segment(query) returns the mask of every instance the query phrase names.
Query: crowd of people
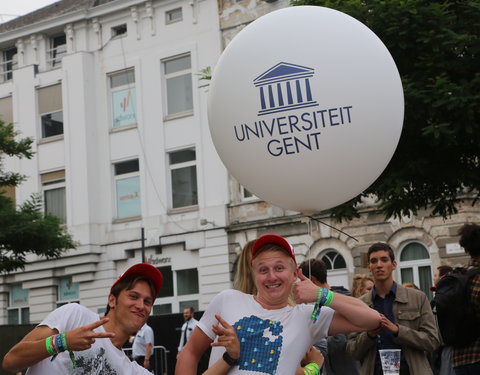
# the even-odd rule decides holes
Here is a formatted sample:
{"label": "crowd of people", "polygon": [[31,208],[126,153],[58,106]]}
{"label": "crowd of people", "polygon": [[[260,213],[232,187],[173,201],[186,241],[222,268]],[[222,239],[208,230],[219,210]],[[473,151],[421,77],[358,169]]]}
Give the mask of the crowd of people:
{"label": "crowd of people", "polygon": [[[432,303],[424,292],[414,285],[398,284],[394,279],[394,272],[397,267],[394,250],[388,243],[380,242],[371,245],[367,253],[369,274],[355,275],[350,289],[328,285],[326,265],[319,259],[309,259],[298,265],[293,247],[281,236],[268,234],[246,244],[240,255],[233,289],[220,292],[210,303],[199,321],[193,319],[194,308],[183,309],[184,320],[179,341],[175,375],[196,375],[198,363],[204,352],[211,348],[209,367],[202,375],[239,374],[316,375],[320,374],[383,375],[379,350],[400,349],[399,375],[480,375],[480,335],[460,347],[445,344],[442,340]],[[7,353],[3,360],[3,369],[13,372],[28,368],[27,374],[151,374],[153,355],[153,332],[146,322],[164,279],[160,271],[152,265],[141,263],[129,268],[112,286],[109,294],[105,316],[101,317],[78,304],[64,305],[51,313]],[[467,269],[480,269],[480,225],[467,223],[459,231],[461,245],[471,257]],[[480,273],[474,273],[468,282],[468,301],[480,326]],[[454,272],[450,266],[442,265],[435,270],[432,291],[442,278]],[[121,347],[134,335],[133,362],[124,353]]]}

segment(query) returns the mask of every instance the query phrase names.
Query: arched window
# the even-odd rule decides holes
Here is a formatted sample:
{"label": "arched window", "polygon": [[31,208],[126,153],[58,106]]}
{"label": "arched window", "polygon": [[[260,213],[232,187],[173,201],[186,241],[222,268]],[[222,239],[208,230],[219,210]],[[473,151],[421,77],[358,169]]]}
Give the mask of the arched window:
{"label": "arched window", "polygon": [[418,242],[410,242],[402,248],[399,254],[399,258],[398,267],[400,275],[400,283],[407,283],[405,282],[413,283],[419,287],[431,300],[432,296],[430,289],[432,285],[432,276],[430,255],[426,247],[422,244]]}
{"label": "arched window", "polygon": [[346,263],[342,255],[335,250],[333,249],[328,249],[321,253],[319,258],[325,263],[327,270],[331,270],[342,269],[346,268]]}
{"label": "arched window", "polygon": [[348,272],[346,262],[343,256],[336,250],[332,248],[328,248],[321,252],[317,257],[325,263],[327,270],[327,282],[332,286],[345,286],[348,290]]}

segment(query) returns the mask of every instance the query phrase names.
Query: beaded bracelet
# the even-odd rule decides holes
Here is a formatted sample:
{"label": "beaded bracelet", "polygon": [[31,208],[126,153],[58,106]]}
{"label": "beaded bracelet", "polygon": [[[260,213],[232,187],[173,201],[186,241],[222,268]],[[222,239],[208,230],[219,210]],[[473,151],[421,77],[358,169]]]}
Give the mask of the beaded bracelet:
{"label": "beaded bracelet", "polygon": [[318,364],[314,362],[311,362],[304,367],[304,375],[319,375],[320,371],[320,368]]}

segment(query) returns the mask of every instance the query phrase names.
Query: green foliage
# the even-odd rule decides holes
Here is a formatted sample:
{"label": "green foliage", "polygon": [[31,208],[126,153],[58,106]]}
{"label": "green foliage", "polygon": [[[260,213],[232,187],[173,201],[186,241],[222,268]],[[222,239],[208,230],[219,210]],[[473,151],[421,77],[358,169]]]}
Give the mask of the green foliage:
{"label": "green foliage", "polygon": [[[473,194],[478,200],[480,185],[480,2],[474,1],[376,0],[345,0],[339,1],[304,0],[295,1],[293,5],[314,5],[332,8],[350,15],[365,24],[378,35],[392,54],[401,75],[405,99],[405,119],[401,138],[394,156],[384,172],[361,196],[373,194],[378,197],[380,208],[386,217],[415,214],[421,209],[427,209],[434,215],[449,216],[457,211],[456,205],[464,194]],[[331,210],[331,215],[337,219],[350,219],[358,215],[355,205],[359,199],[353,200]]]}
{"label": "green foliage", "polygon": [[210,83],[212,76],[211,68],[212,67],[208,66],[207,67],[200,70],[200,73],[199,73],[195,75],[199,76],[199,80],[207,81],[205,83],[197,87],[202,88],[207,87],[211,84]]}
{"label": "green foliage", "polygon": [[77,245],[72,239],[58,218],[49,214],[43,214],[41,198],[37,195],[32,195],[30,199],[17,208],[12,200],[4,195],[2,187],[11,186],[17,186],[26,178],[20,174],[11,172],[5,172],[3,168],[3,160],[5,155],[22,158],[30,158],[34,156],[31,150],[32,138],[15,139],[20,134],[14,130],[13,124],[6,124],[0,120],[0,255],[0,272],[9,272],[19,269],[23,269],[26,263],[26,255],[30,253],[49,258],[58,258],[65,250],[73,248]]}

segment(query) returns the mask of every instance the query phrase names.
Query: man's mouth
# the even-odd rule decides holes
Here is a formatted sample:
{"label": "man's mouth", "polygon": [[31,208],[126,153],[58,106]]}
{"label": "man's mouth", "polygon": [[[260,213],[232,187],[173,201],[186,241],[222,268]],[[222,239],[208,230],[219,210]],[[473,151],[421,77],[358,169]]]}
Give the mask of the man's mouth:
{"label": "man's mouth", "polygon": [[266,285],[266,288],[269,289],[274,289],[280,287],[281,284],[274,284],[272,285]]}

